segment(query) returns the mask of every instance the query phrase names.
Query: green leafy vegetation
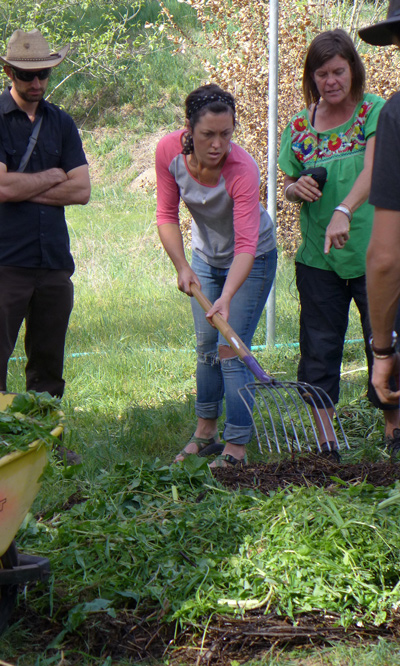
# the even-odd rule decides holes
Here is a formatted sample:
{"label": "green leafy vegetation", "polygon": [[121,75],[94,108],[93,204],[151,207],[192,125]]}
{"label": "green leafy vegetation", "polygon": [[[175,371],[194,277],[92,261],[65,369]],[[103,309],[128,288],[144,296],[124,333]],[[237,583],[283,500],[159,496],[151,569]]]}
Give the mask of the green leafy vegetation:
{"label": "green leafy vegetation", "polygon": [[345,488],[333,482],[329,492],[314,488],[286,488],[266,497],[255,491],[231,493],[218,486],[211,476],[204,461],[192,458],[183,465],[165,467],[156,462],[137,465],[127,462],[101,472],[93,485],[80,488],[80,501],[66,511],[57,506],[39,522],[28,516],[19,535],[20,545],[50,558],[55,579],[54,584],[28,596],[39,613],[51,612],[53,621],[64,627],[52,642],[52,649],[58,649],[74,634],[85,634],[84,622],[95,614],[117,618],[121,608],[134,608],[138,616],[153,616],[162,613],[165,622],[176,620],[180,626],[202,627],[216,613],[242,615],[249,609],[273,610],[293,618],[300,612],[337,613],[339,624],[346,626],[355,620],[361,628],[368,619],[379,625],[398,608],[400,594],[397,569],[400,541],[396,527],[399,519],[399,488],[379,489],[365,483]]}
{"label": "green leafy vegetation", "polygon": [[51,444],[54,440],[51,432],[60,422],[62,415],[60,409],[61,401],[47,393],[38,393],[33,392],[21,393],[15,396],[12,403],[2,411],[0,411],[0,457],[18,450],[27,450],[30,444],[37,440],[43,443]]}
{"label": "green leafy vegetation", "polygon": [[[290,488],[265,496],[253,491],[233,493],[217,486],[205,462],[193,457],[183,465],[163,466],[158,463],[121,463],[108,470],[102,470],[90,488],[81,487],[82,500],[68,511],[58,513],[39,523],[31,517],[20,534],[20,544],[29,551],[33,548],[50,557],[58,585],[52,596],[53,614],[66,614],[66,632],[76,628],[76,613],[85,620],[84,602],[88,612],[93,612],[95,602],[115,611],[127,604],[148,613],[150,608],[163,609],[166,621],[177,619],[184,625],[197,622],[216,612],[238,612],[266,605],[291,618],[300,611],[321,610],[338,613],[343,624],[371,619],[379,626],[400,603],[400,584],[397,567],[400,550],[400,538],[397,527],[400,516],[400,485],[388,490],[365,484],[343,488],[333,483],[331,492],[313,488]],[[45,609],[49,602],[48,595],[42,594],[38,604]]]}

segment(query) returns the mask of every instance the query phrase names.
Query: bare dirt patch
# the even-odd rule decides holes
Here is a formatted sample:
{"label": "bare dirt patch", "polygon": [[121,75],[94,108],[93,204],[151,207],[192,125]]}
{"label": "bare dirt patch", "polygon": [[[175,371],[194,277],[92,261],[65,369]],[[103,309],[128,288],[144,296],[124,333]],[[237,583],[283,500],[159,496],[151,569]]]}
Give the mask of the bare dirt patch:
{"label": "bare dirt patch", "polygon": [[[155,154],[155,150],[158,142],[169,130],[161,129],[153,133],[146,134],[139,138],[134,132],[128,132],[122,136],[117,146],[114,150],[118,150],[123,146],[127,149],[131,157],[131,162],[127,169],[118,171],[118,179],[132,181],[139,176],[150,169],[154,168]],[[96,156],[93,151],[85,147],[87,159],[88,159],[92,183],[101,184],[107,181],[104,172],[113,150],[107,153]],[[104,144],[111,135],[120,135],[120,131],[99,128],[91,132],[92,141],[99,145]]]}

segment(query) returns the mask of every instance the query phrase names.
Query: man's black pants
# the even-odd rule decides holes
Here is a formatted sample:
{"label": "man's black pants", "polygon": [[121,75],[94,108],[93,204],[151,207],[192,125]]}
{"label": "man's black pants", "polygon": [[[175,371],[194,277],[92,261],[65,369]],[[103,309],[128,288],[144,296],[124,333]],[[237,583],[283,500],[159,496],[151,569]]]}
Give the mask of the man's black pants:
{"label": "man's black pants", "polygon": [[7,369],[9,359],[13,352],[21,325],[24,319],[26,327],[25,346],[27,361],[25,370],[26,376],[26,390],[47,391],[52,395],[62,397],[64,389],[63,370],[65,340],[69,319],[73,306],[73,285],[70,278],[72,271],[0,266],[0,391],[7,391]]}

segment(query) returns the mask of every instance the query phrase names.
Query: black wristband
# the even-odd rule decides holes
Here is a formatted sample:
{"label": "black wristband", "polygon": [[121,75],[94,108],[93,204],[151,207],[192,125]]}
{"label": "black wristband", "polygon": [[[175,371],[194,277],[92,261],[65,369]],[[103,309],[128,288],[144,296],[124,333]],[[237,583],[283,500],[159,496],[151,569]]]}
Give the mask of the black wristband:
{"label": "black wristband", "polygon": [[387,358],[395,354],[396,352],[397,335],[396,332],[392,332],[392,342],[391,346],[384,348],[378,348],[374,345],[373,341],[373,337],[371,336],[369,341],[371,350],[375,358]]}

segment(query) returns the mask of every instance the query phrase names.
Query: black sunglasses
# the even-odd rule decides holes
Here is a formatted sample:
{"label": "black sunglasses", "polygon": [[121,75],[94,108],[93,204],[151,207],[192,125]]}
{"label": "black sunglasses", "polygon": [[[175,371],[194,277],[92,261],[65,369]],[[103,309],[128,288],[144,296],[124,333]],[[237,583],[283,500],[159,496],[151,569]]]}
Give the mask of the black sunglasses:
{"label": "black sunglasses", "polygon": [[12,71],[16,78],[24,82],[32,82],[37,76],[39,80],[44,80],[49,77],[51,72],[51,68],[47,68],[35,71],[27,70],[21,70],[13,68],[12,67]]}

